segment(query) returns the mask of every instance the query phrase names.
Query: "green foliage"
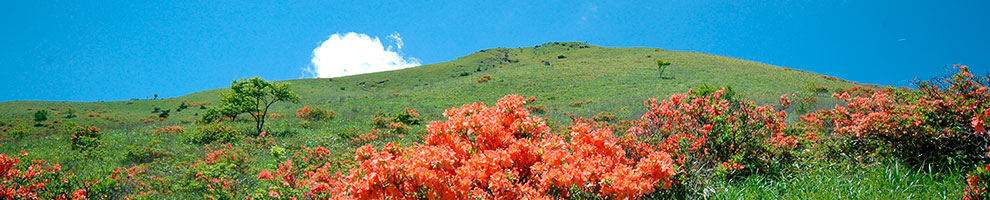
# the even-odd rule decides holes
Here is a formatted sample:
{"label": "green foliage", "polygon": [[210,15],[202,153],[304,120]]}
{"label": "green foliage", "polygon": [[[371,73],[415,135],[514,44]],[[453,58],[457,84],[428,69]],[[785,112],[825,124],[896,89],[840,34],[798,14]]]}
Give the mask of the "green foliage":
{"label": "green foliage", "polygon": [[525,108],[531,112],[537,114],[544,114],[546,113],[548,109],[545,105],[541,104],[536,104],[534,105],[526,105],[526,107]]}
{"label": "green foliage", "polygon": [[148,144],[141,146],[132,146],[128,147],[126,152],[124,155],[124,162],[127,163],[141,164],[155,161],[157,159],[172,156],[172,153],[162,148],[160,143],[156,142],[152,142]]}
{"label": "green foliage", "polygon": [[595,121],[602,122],[608,122],[612,123],[616,122],[616,116],[610,112],[604,111],[591,118]]}
{"label": "green foliage", "polygon": [[165,110],[160,112],[158,116],[160,118],[168,118],[171,110],[169,109],[170,110]]}
{"label": "green foliage", "polygon": [[968,185],[964,191],[965,195],[963,199],[985,199],[990,198],[990,191],[988,191],[988,187],[990,187],[990,164],[985,166],[979,166],[972,171],[966,174],[966,181]]}
{"label": "green foliage", "polygon": [[187,141],[198,144],[203,144],[216,142],[221,143],[226,143],[238,141],[241,136],[241,134],[235,129],[222,123],[211,123],[213,124],[206,125],[200,128],[199,132],[191,131]]}
{"label": "green foliage", "polygon": [[375,118],[373,118],[371,124],[374,128],[379,129],[386,130],[394,134],[398,134],[400,135],[408,133],[409,130],[411,130],[411,125],[419,125],[421,121],[421,117],[419,113],[414,109],[405,108],[404,112],[394,113],[396,114],[381,112],[381,111],[376,114]]}
{"label": "green foliage", "polygon": [[256,133],[261,133],[265,124],[265,121],[272,105],[279,102],[285,102],[298,103],[300,99],[296,94],[289,89],[289,84],[285,83],[269,82],[255,76],[254,78],[237,80],[233,81],[229,90],[220,94],[221,104],[213,111],[209,111],[203,116],[203,121],[209,122],[214,120],[218,117],[235,116],[241,113],[249,113],[256,122]]}
{"label": "green foliage", "polygon": [[35,122],[40,123],[48,120],[48,111],[46,110],[38,110],[38,111],[34,113],[33,118]]}
{"label": "green foliage", "polygon": [[247,173],[251,170],[251,164],[255,161],[242,149],[228,144],[215,151],[208,146],[206,150],[208,153],[190,165],[185,174],[186,177],[181,184],[181,190],[195,192],[203,195],[205,199],[239,199],[246,194],[248,190],[244,186],[245,181],[255,179]]}
{"label": "green foliage", "polygon": [[76,109],[73,107],[65,107],[60,113],[65,117],[63,118],[69,119],[77,117],[76,113]]}
{"label": "green foliage", "polygon": [[405,111],[399,113],[394,116],[395,120],[404,124],[409,125],[419,125],[421,121],[421,117],[420,114],[413,109],[405,108]]}
{"label": "green foliage", "polygon": [[663,74],[667,66],[671,65],[671,62],[667,60],[657,60],[656,62],[658,67],[659,73],[658,77],[663,78]]}
{"label": "green foliage", "polygon": [[100,129],[94,126],[86,126],[76,125],[73,123],[66,123],[67,132],[71,133],[71,137],[69,138],[71,142],[71,149],[79,151],[85,153],[90,153],[102,145],[103,141],[101,140],[102,134],[100,131]]}

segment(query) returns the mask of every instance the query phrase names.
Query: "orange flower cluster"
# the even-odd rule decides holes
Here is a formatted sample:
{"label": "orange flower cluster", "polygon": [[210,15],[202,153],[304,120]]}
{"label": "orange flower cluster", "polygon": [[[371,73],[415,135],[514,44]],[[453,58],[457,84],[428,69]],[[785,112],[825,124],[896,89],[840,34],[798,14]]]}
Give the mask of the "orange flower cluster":
{"label": "orange flower cluster", "polygon": [[304,106],[304,107],[298,110],[297,109],[296,117],[299,118],[307,118],[310,116],[311,112],[309,106]]}
{"label": "orange flower cluster", "polygon": [[488,81],[492,78],[491,77],[490,75],[484,75],[484,76],[476,81],[479,83],[483,83]]}
{"label": "orange flower cluster", "polygon": [[990,198],[987,187],[990,186],[990,164],[985,166],[978,167],[975,171],[970,173],[966,175],[966,181],[967,185],[964,189],[964,193],[963,200],[974,200],[985,199]]}
{"label": "orange flower cluster", "polygon": [[297,118],[309,120],[316,120],[333,118],[336,113],[332,110],[325,110],[317,108],[310,108],[309,106],[305,106],[298,110],[295,115]]}
{"label": "orange flower cluster", "polygon": [[[285,117],[285,114],[275,113],[269,113],[267,116],[267,118],[272,119],[278,118]],[[254,119],[257,116],[261,116],[265,114],[263,113],[252,113],[254,114],[250,115],[250,119]]]}
{"label": "orange flower cluster", "polygon": [[[627,135],[642,140],[660,141],[658,148],[675,156],[675,163],[684,167],[686,173],[677,178],[684,180],[695,179],[708,179],[717,169],[726,170],[727,175],[772,171],[786,164],[788,155],[798,146],[798,137],[786,133],[785,112],[776,110],[769,106],[758,106],[753,102],[744,102],[732,98],[731,90],[719,89],[708,89],[697,93],[692,90],[686,94],[675,94],[664,100],[650,99],[645,102],[647,110],[635,126],[628,129]],[[648,150],[649,147],[628,145],[630,149]],[[725,167],[719,168],[720,163]]]}
{"label": "orange flower cluster", "polygon": [[[34,160],[30,162],[22,162],[16,155],[12,156],[5,154],[0,154],[0,199],[86,199],[85,190],[75,191],[72,190],[68,179],[71,174],[63,173],[60,164],[48,165],[45,160]],[[21,156],[28,156],[27,152],[21,152]],[[82,193],[80,195],[70,193]]]}
{"label": "orange flower cluster", "polygon": [[155,135],[159,135],[166,134],[170,135],[179,134],[183,134],[184,132],[183,128],[179,126],[168,126],[164,127],[157,127],[151,132]]}
{"label": "orange flower cluster", "polygon": [[[165,178],[146,174],[147,167],[141,166],[135,166],[126,169],[118,167],[117,169],[111,172],[110,176],[102,180],[95,180],[91,182],[88,182],[88,188],[92,188],[95,185],[113,185],[112,187],[121,188],[119,189],[133,191],[129,194],[124,199],[131,199],[146,198],[153,194],[169,194],[173,191],[167,189],[169,183]],[[102,196],[104,199],[108,198],[107,194]],[[100,182],[108,182],[103,184],[97,184]]]}
{"label": "orange flower cluster", "polygon": [[[206,199],[232,199],[243,195],[238,193],[242,186],[240,180],[247,178],[248,164],[253,161],[242,149],[235,147],[228,143],[223,148],[207,153],[204,157],[189,165],[189,173],[196,182],[202,191]],[[206,146],[205,151],[211,151],[210,147]]]}
{"label": "orange flower cluster", "polygon": [[379,132],[378,129],[372,129],[372,131],[371,132],[362,134],[357,137],[352,139],[352,142],[356,143],[359,142],[368,142],[376,140],[380,137],[378,136]]}
{"label": "orange flower cluster", "polygon": [[192,107],[208,105],[212,103],[208,101],[203,101],[205,102],[197,102],[189,103],[188,106]]}
{"label": "orange flower cluster", "polygon": [[[335,173],[329,165],[304,170],[299,187],[309,188],[307,196],[346,199],[420,198],[441,199],[496,198],[507,199],[534,199],[567,198],[574,192],[588,193],[610,198],[623,199],[640,197],[656,190],[669,187],[675,170],[671,156],[662,151],[651,151],[638,158],[630,158],[609,129],[597,129],[581,122],[569,128],[571,134],[563,136],[552,133],[542,118],[531,116],[523,106],[527,102],[517,95],[509,95],[497,101],[493,108],[479,102],[445,110],[446,121],[433,121],[428,126],[428,134],[424,139],[425,144],[402,148],[390,142],[379,152],[369,144],[359,148],[354,156],[360,164],[346,175]],[[267,179],[280,178],[279,174],[261,173],[258,178]]]}
{"label": "orange flower cluster", "polygon": [[[851,144],[873,144],[878,146],[865,146],[866,153],[887,153],[900,158],[904,158],[912,164],[935,164],[940,167],[944,164],[975,164],[990,157],[986,140],[988,136],[984,133],[990,104],[990,96],[987,92],[987,88],[971,74],[966,66],[956,66],[961,71],[942,83],[936,82],[923,85],[917,90],[886,88],[877,90],[869,88],[857,87],[848,89],[833,95],[847,104],[801,117],[803,123],[798,127],[810,134],[815,133],[842,136],[859,141]],[[941,83],[947,85],[946,89],[940,88]],[[883,148],[883,152],[875,151]]]}

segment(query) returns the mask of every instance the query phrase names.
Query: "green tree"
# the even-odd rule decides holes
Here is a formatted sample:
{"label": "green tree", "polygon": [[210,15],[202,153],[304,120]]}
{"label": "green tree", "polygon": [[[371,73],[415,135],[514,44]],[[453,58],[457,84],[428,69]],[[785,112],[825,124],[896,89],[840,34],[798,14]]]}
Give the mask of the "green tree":
{"label": "green tree", "polygon": [[211,108],[203,116],[203,121],[207,122],[211,122],[221,117],[233,117],[241,113],[247,113],[252,115],[256,123],[256,134],[262,132],[270,107],[277,102],[287,102],[298,103],[300,98],[293,92],[289,88],[289,84],[285,83],[269,82],[255,76],[254,78],[237,80],[233,81],[230,90],[220,93],[220,98],[221,104]]}
{"label": "green tree", "polygon": [[659,76],[660,78],[664,78],[663,75],[664,72],[667,67],[667,66],[671,65],[671,62],[667,60],[657,60],[657,62],[658,70],[660,71]]}

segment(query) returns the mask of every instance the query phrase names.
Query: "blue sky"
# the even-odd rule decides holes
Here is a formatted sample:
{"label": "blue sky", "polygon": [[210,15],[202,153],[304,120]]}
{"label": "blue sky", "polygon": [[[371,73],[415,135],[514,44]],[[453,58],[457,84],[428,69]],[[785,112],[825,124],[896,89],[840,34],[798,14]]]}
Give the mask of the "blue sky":
{"label": "blue sky", "polygon": [[428,64],[448,61],[484,49],[498,47],[527,47],[553,41],[580,41],[602,46],[625,47],[649,47],[710,53],[821,73],[863,83],[908,86],[912,79],[947,74],[945,68],[957,63],[969,65],[975,72],[985,73],[990,65],[990,6],[987,1],[678,1],[548,1],[536,3],[527,1],[374,2],[370,1],[297,1],[251,4],[232,1],[171,2],[159,1],[7,1],[0,11],[0,101],[39,100],[95,101],[149,98],[155,93],[167,98],[202,90],[225,87],[234,79],[257,76],[273,81],[312,77],[314,49],[327,46],[327,58],[348,57],[334,54],[331,36],[339,33],[342,41],[379,41],[384,52],[405,66],[410,63]]}

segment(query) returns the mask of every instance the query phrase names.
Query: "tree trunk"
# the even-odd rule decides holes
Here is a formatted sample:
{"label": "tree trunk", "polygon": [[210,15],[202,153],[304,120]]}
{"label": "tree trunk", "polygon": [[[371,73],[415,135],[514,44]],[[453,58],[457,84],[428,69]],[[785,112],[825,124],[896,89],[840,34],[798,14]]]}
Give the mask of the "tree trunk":
{"label": "tree trunk", "polygon": [[663,74],[665,70],[666,67],[660,67],[660,72],[659,77],[662,78],[663,78]]}

